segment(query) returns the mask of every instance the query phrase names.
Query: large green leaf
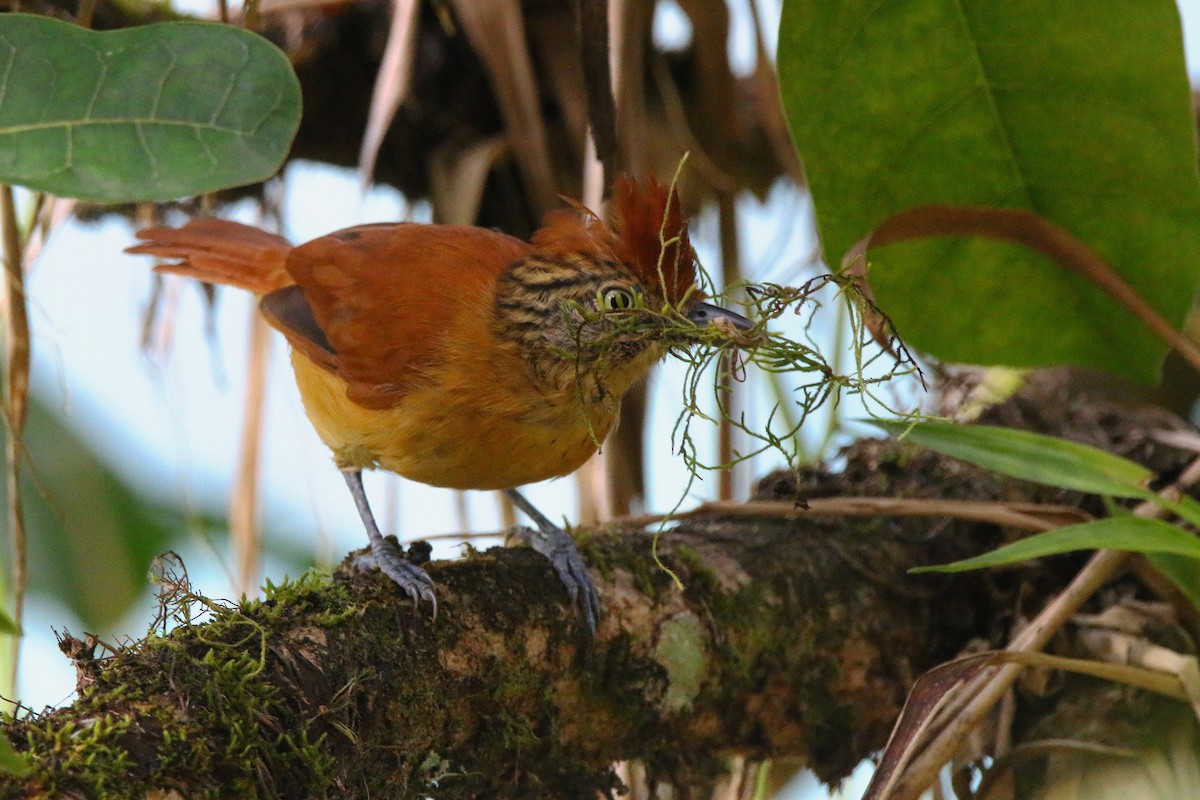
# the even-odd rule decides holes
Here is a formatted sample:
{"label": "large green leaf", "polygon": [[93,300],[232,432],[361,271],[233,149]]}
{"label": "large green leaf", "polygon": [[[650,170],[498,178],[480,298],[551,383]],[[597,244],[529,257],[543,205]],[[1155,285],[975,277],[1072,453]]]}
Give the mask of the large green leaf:
{"label": "large green leaf", "polygon": [[284,53],[259,35],[224,24],[171,22],[108,32],[91,31],[48,18],[17,14],[0,14],[0,182],[15,183],[64,196],[103,201],[165,200],[263,180],[275,173],[285,157],[300,120],[300,94],[297,80]]}
{"label": "large green leaf", "polygon": [[[144,594],[148,586],[147,570],[155,557],[201,531],[219,542],[229,538],[225,519],[158,505],[146,500],[81,439],[72,428],[33,397],[23,442],[23,496],[28,531],[30,591],[54,597],[74,612],[92,630],[110,630]],[[269,554],[295,576],[313,565],[312,549],[276,527],[265,543]],[[0,541],[6,541],[6,516],[0,515]],[[0,476],[0,504],[6,502],[4,480]],[[6,432],[0,429],[0,446]],[[7,552],[0,559],[8,562]]]}
{"label": "large green leaf", "polygon": [[170,546],[176,534],[184,528],[181,515],[162,512],[140,498],[62,422],[38,403],[32,402],[24,438],[23,495],[30,546],[29,572],[32,591],[55,596],[92,629],[107,630],[125,615],[147,586],[147,570],[153,557]]}
{"label": "large green leaf", "polygon": [[[1082,4],[1049,0],[787,0],[782,16],[778,57],[784,104],[811,186],[826,257],[833,263],[897,211],[932,204],[1025,208],[1064,228],[1106,260],[1169,322],[1179,325],[1193,297],[1200,271],[1200,197],[1194,142],[1195,126],[1177,11],[1172,0],[1097,0]],[[910,343],[946,360],[1025,366],[1071,363],[1107,368],[1144,381],[1156,378],[1166,347],[1139,322],[1093,285],[1029,249],[989,238],[915,240],[873,250],[871,279],[878,301]]]}

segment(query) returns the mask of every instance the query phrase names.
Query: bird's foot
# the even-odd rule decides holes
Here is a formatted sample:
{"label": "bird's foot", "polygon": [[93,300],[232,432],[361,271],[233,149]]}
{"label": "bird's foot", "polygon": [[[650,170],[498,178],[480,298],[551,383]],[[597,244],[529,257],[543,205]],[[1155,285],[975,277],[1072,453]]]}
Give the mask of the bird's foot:
{"label": "bird's foot", "polygon": [[359,554],[352,561],[353,566],[361,570],[378,569],[400,587],[413,601],[416,606],[424,599],[432,605],[434,618],[437,613],[437,602],[434,583],[426,571],[421,567],[406,558],[401,548],[394,539],[386,538],[372,539],[370,550]]}
{"label": "bird's foot", "polygon": [[599,597],[587,571],[586,566],[574,542],[565,531],[556,527],[536,529],[517,525],[512,531],[533,549],[548,559],[567,591],[571,603],[580,609],[590,632],[594,635],[599,611]]}

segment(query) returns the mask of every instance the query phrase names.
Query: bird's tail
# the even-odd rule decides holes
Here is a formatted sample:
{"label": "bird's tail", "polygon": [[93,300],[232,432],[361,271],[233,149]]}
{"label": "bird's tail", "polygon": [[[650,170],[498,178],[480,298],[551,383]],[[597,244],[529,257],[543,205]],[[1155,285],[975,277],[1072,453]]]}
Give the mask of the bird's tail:
{"label": "bird's tail", "polygon": [[293,247],[286,239],[254,227],[215,218],[193,219],[182,228],[156,226],[141,230],[136,234],[144,243],[128,248],[126,252],[181,260],[156,267],[156,271],[183,275],[207,282],[228,285],[249,290],[260,296],[294,283],[285,267],[286,256]]}

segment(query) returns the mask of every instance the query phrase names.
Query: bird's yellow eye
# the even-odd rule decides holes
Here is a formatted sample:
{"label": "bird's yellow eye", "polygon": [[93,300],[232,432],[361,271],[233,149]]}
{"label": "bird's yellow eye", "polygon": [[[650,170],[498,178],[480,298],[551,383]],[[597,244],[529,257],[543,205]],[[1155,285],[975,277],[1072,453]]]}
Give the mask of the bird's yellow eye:
{"label": "bird's yellow eye", "polygon": [[633,294],[629,289],[613,287],[604,291],[602,295],[602,308],[606,311],[625,311],[633,308],[635,304],[635,299]]}

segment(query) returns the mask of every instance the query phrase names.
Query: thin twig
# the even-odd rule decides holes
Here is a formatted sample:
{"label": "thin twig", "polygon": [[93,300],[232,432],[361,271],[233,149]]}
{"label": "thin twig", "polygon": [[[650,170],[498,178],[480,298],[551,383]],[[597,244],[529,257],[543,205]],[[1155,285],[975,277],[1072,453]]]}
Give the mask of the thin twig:
{"label": "thin twig", "polygon": [[610,51],[609,12],[607,0],[581,0],[576,4],[580,46],[580,61],[584,82],[585,98],[592,137],[596,150],[596,156],[603,165],[605,189],[611,188],[615,175],[618,153],[615,104],[613,96]]}
{"label": "thin twig", "polygon": [[1183,357],[1195,370],[1200,371],[1200,347],[1168,321],[1098,253],[1067,230],[1032,212],[1022,209],[993,208],[941,205],[931,205],[904,210],[892,216],[852,248],[843,259],[844,269],[856,264],[860,270],[866,262],[867,249],[907,240],[935,236],[979,236],[1012,242],[1042,253],[1063,268],[1089,281],[1134,315]]}
{"label": "thin twig", "polygon": [[[1029,531],[1042,532],[1072,524],[1087,522],[1094,518],[1074,507],[1031,503],[1011,503],[937,499],[923,499],[847,496],[808,499],[808,508],[798,508],[794,503],[778,501],[730,502],[708,502],[690,510],[665,516],[661,514],[642,514],[613,518],[611,522],[615,533],[633,529],[708,516],[759,518],[795,518],[811,516],[888,517],[944,517],[996,524]],[[505,530],[464,533],[447,533],[421,537],[426,540],[460,540],[465,541],[506,536]],[[515,521],[501,522],[511,527]]]}
{"label": "thin twig", "polygon": [[[720,418],[718,429],[718,464],[722,465],[718,475],[718,500],[727,501],[733,499],[734,485],[734,434],[733,419],[737,419],[742,393],[734,384],[731,368],[722,371],[719,388],[727,413]],[[719,226],[722,272],[722,287],[734,286],[740,279],[740,253],[735,196],[721,191],[718,195]]]}
{"label": "thin twig", "polygon": [[[878,497],[840,496],[807,499],[807,508],[798,507],[793,502],[775,501],[756,501],[748,503],[718,502],[705,503],[689,511],[671,515],[671,521],[714,515],[757,517],[853,516],[942,517],[992,523],[1039,532],[1089,521],[1091,516],[1071,506],[957,500]],[[616,519],[615,523],[625,526],[641,526],[662,523],[663,515],[645,514]]]}
{"label": "thin twig", "polygon": [[81,27],[91,29],[94,15],[97,4],[97,0],[81,0],[80,7],[76,22]]}

